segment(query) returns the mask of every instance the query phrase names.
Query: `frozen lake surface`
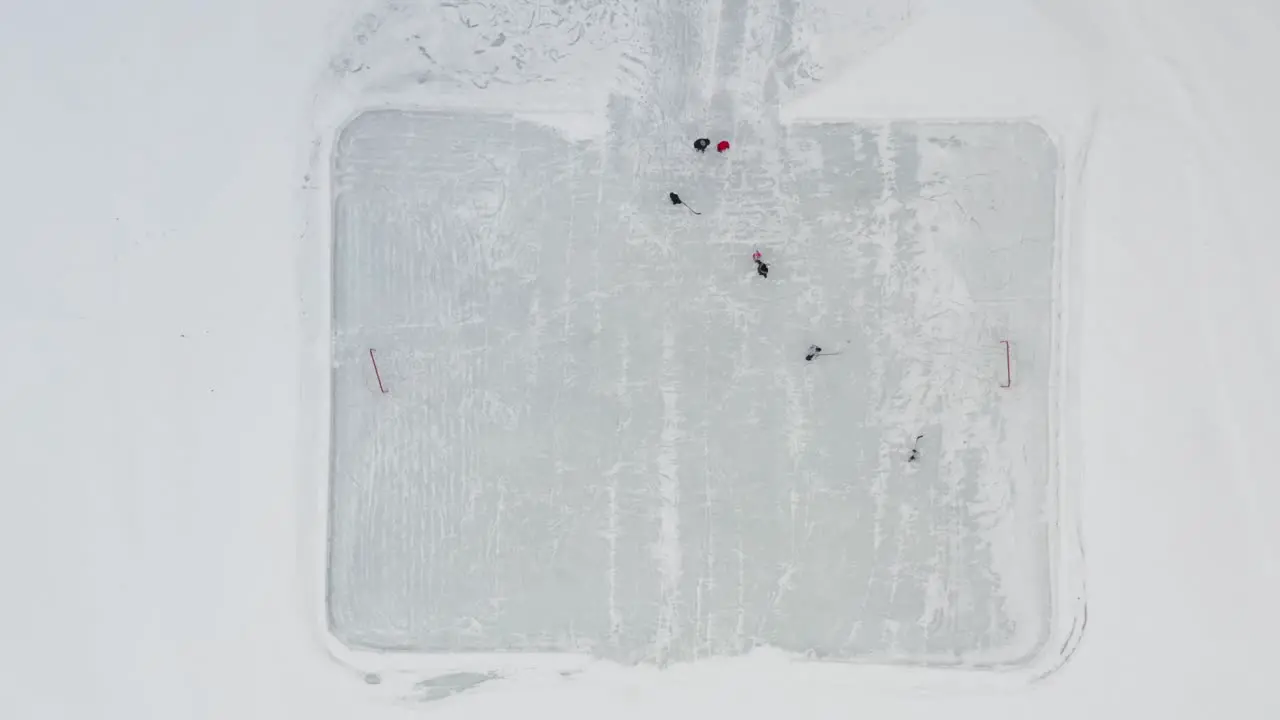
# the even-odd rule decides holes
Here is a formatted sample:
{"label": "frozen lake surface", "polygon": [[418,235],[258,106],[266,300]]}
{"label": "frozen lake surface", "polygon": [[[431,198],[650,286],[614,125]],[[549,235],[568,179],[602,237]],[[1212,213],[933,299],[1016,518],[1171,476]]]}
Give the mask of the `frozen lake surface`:
{"label": "frozen lake surface", "polygon": [[[631,663],[741,653],[762,644],[820,657],[943,665],[1027,665],[1051,635],[1056,507],[1054,380],[1057,156],[1041,129],[1022,123],[812,125],[776,129],[772,144],[738,144],[727,154],[696,155],[685,141],[642,138],[643,125],[621,100],[603,137],[573,141],[553,127],[500,115],[367,111],[344,128],[333,154],[333,352],[328,607],[331,631],[351,648],[435,651],[582,651]],[[758,248],[772,268],[768,279],[756,276],[750,254]],[[804,361],[811,342],[837,354]],[[701,216],[667,201],[677,191]],[[375,348],[384,394],[369,360]]]}

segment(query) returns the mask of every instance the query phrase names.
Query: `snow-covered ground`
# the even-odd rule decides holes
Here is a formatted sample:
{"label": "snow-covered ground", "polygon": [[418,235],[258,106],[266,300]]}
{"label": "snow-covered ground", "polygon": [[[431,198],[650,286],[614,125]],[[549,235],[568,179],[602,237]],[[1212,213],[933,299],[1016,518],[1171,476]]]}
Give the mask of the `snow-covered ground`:
{"label": "snow-covered ground", "polygon": [[[3,185],[7,230],[0,258],[0,394],[5,646],[0,674],[0,708],[6,717],[403,717],[424,713],[469,718],[551,713],[564,718],[844,717],[860,712],[888,718],[1161,717],[1275,717],[1280,701],[1268,685],[1276,670],[1277,539],[1269,520],[1280,504],[1267,442],[1278,432],[1280,337],[1266,277],[1279,257],[1268,212],[1280,158],[1280,91],[1273,81],[1280,10],[1269,3],[978,1],[966,3],[666,3],[672,34],[694,25],[742,42],[695,46],[676,59],[645,56],[640,13],[591,3],[372,5],[359,12],[332,2],[128,3],[31,6],[0,9]],[[416,702],[448,691],[389,674],[379,686],[333,656],[324,632],[323,539],[326,415],[314,383],[329,367],[328,255],[311,244],[328,207],[313,177],[331,132],[355,104],[372,100],[521,111],[578,138],[602,133],[608,92],[639,98],[654,87],[654,98],[708,98],[706,116],[683,116],[680,102],[654,106],[650,120],[689,132],[695,122],[733,127],[733,137],[770,138],[761,117],[773,112],[785,120],[1034,118],[1053,134],[1064,166],[1059,228],[1066,243],[1066,385],[1062,462],[1086,552],[1088,627],[1070,662],[1040,682],[1015,686],[981,682],[972,675],[801,663],[771,652],[658,668],[589,665],[576,672],[528,671],[425,706]],[[767,78],[776,66],[803,83],[698,87],[688,77]],[[773,13],[793,13],[796,42],[785,47],[758,33]],[[688,72],[646,75],[657,61]]]}

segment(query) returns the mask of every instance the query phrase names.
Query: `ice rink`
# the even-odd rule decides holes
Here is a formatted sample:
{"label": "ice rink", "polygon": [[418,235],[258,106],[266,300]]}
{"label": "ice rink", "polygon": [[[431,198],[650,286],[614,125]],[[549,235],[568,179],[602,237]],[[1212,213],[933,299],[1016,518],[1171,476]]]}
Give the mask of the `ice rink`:
{"label": "ice rink", "polygon": [[[762,644],[823,658],[942,665],[1025,665],[1051,636],[1056,507],[1054,428],[1057,155],[1041,129],[1026,123],[840,124],[781,127],[769,143],[738,143],[726,154],[695,154],[685,138],[636,139],[634,116],[622,100],[611,108],[611,130],[598,138],[573,140],[559,128],[502,115],[386,110],[359,114],[340,134],[333,155],[333,358],[327,598],[330,630],[350,648],[429,652],[579,651],[627,662],[657,662],[740,653]],[[758,248],[772,272],[756,276],[750,254]],[[810,343],[834,354],[805,362]],[[673,190],[702,215],[669,204]]]}

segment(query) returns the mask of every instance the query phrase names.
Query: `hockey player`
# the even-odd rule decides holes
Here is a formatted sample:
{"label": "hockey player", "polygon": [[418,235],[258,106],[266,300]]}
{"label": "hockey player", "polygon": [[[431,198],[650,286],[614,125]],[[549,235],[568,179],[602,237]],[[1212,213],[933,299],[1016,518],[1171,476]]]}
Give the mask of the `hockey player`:
{"label": "hockey player", "polygon": [[753,254],[753,261],[755,262],[757,269],[757,273],[762,277],[767,278],[769,270],[768,265],[762,261],[762,255],[757,249]]}
{"label": "hockey player", "polygon": [[810,345],[808,353],[805,357],[806,361],[811,361],[822,353],[822,348],[818,346],[814,345]]}
{"label": "hockey player", "polygon": [[909,463],[914,462],[919,459],[920,455],[917,442],[925,436],[921,435],[916,436],[909,454],[908,461]]}
{"label": "hockey player", "polygon": [[683,205],[695,215],[699,215],[702,214],[687,205],[683,201],[678,194],[674,192],[670,192],[669,195],[670,202],[674,205]]}
{"label": "hockey player", "polygon": [[717,145],[717,150],[719,153],[723,153],[730,149],[730,143],[726,140],[721,140]]}
{"label": "hockey player", "polygon": [[706,149],[710,146],[710,140],[707,138],[699,138],[694,141],[693,146],[695,150],[700,153],[705,153]]}

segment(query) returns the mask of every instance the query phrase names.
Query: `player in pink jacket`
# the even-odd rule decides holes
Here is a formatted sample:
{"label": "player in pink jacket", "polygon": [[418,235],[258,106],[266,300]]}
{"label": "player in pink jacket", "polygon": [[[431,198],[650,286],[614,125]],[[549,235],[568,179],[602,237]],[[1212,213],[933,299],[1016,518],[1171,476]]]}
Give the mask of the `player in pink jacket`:
{"label": "player in pink jacket", "polygon": [[769,270],[768,265],[762,261],[762,254],[757,249],[752,256],[757,268],[757,273],[762,277],[767,278]]}

